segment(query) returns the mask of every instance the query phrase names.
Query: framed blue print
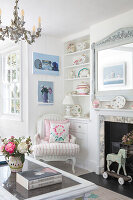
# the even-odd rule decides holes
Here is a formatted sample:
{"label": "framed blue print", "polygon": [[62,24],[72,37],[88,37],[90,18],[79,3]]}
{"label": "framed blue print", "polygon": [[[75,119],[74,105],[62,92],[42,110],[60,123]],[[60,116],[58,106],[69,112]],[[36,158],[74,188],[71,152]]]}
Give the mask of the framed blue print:
{"label": "framed blue print", "polygon": [[38,81],[38,104],[44,104],[48,105],[49,104],[53,104],[54,102],[54,97],[53,97],[54,95],[53,82],[45,81]]}
{"label": "framed blue print", "polygon": [[103,84],[104,86],[119,85],[125,85],[125,64],[123,61],[123,63],[111,65],[112,66],[105,66],[103,69]]}
{"label": "framed blue print", "polygon": [[33,52],[33,74],[42,74],[49,75],[58,76],[59,74],[59,56],[51,55],[44,54]]}

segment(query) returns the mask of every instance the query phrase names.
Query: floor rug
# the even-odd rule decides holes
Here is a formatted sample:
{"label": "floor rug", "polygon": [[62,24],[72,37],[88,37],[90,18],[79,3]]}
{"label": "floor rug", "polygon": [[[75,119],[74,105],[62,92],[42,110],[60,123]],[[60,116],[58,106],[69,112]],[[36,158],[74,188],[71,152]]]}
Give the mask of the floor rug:
{"label": "floor rug", "polygon": [[[126,197],[120,194],[119,194],[107,189],[100,186],[98,186],[98,189],[93,191],[88,198],[85,199],[88,200],[94,200],[92,199],[99,200],[131,200],[131,198]],[[78,200],[82,200],[82,198],[77,198],[79,199],[75,199]]]}

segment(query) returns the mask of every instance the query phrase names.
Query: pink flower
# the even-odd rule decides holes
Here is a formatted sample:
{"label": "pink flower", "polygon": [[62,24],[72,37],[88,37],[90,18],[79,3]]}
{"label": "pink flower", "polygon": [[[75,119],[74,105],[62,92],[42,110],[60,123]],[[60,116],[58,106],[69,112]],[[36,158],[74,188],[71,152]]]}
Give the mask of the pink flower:
{"label": "pink flower", "polygon": [[5,147],[5,150],[11,154],[13,153],[15,148],[15,144],[13,142],[9,142]]}
{"label": "pink flower", "polygon": [[52,94],[52,89],[51,88],[47,89],[49,90],[49,94]]}
{"label": "pink flower", "polygon": [[55,134],[59,136],[60,138],[62,135],[65,131],[64,126],[62,125],[58,125],[56,126],[55,126],[54,130]]}

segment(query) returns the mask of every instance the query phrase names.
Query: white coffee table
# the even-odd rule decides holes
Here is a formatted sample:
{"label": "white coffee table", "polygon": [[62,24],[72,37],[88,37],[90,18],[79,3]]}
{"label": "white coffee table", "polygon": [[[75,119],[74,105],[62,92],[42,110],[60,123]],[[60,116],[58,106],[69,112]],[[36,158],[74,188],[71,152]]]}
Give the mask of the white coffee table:
{"label": "white coffee table", "polygon": [[[91,191],[92,191],[98,188],[97,187],[94,183],[90,182],[71,174],[39,161],[34,159],[30,157],[26,157],[26,161],[24,166],[24,170],[35,169],[38,167],[49,167],[63,174],[64,179],[63,183],[58,186],[62,188],[58,188],[56,184],[52,186],[48,186],[45,192],[46,187],[28,191],[21,186],[16,184],[15,183],[15,173],[10,174],[10,170],[7,164],[0,167],[0,182],[1,180],[0,187],[0,200],[18,200],[22,199],[33,200],[72,200],[81,196],[83,200],[87,200],[89,195]],[[2,183],[2,179],[3,181],[4,179],[3,184]]]}

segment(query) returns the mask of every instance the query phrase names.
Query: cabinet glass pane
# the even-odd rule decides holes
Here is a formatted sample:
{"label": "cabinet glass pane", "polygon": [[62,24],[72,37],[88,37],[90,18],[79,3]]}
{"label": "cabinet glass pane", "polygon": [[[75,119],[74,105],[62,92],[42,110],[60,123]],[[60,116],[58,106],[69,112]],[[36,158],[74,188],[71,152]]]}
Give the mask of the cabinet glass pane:
{"label": "cabinet glass pane", "polygon": [[12,52],[5,54],[4,52],[2,59],[2,75],[3,87],[2,85],[3,91],[3,112],[5,114],[13,114],[11,115],[19,114],[20,112],[20,103],[21,105],[20,96],[20,82],[21,78],[20,73],[21,73],[20,66],[20,54],[19,50],[15,51],[12,51]]}
{"label": "cabinet glass pane", "polygon": [[15,100],[11,100],[11,113],[15,113]]}
{"label": "cabinet glass pane", "polygon": [[20,100],[16,100],[16,113],[20,113]]}
{"label": "cabinet glass pane", "polygon": [[16,82],[17,80],[16,74],[16,70],[12,70],[12,82]]}
{"label": "cabinet glass pane", "polygon": [[5,99],[10,98],[10,86],[8,85],[3,85],[3,96]]}
{"label": "cabinet glass pane", "polygon": [[10,66],[11,64],[11,55],[8,55],[7,60],[7,65]]}
{"label": "cabinet glass pane", "polygon": [[11,80],[11,71],[9,69],[7,72],[7,80],[10,84]]}
{"label": "cabinet glass pane", "polygon": [[18,67],[17,72],[17,82],[20,82],[20,69]]}
{"label": "cabinet glass pane", "polygon": [[11,59],[12,57],[12,67],[15,68],[16,66],[16,53],[13,53]]}
{"label": "cabinet glass pane", "polygon": [[14,89],[16,97],[17,98],[21,97],[20,96],[20,90],[19,83],[15,85],[15,91]]}
{"label": "cabinet glass pane", "polygon": [[20,64],[20,55],[18,54],[16,54],[16,60],[18,67]]}

